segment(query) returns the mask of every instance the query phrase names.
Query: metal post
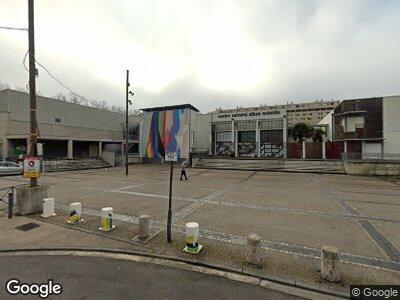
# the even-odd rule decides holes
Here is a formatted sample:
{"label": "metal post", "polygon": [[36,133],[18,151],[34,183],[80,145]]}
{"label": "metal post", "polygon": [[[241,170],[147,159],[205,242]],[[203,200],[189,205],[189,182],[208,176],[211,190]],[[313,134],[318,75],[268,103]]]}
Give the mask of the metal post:
{"label": "metal post", "polygon": [[[29,34],[29,83],[30,105],[30,130],[29,141],[28,150],[29,148],[28,156],[35,156],[35,151],[37,139],[37,133],[36,110],[36,85],[35,80],[37,71],[35,65],[35,56],[34,33],[34,0],[28,0],[28,12]],[[37,186],[37,178],[30,178],[30,186],[33,187]]]}
{"label": "metal post", "polygon": [[169,205],[168,212],[167,231],[167,239],[170,244],[172,241],[172,234],[171,230],[172,222],[172,191],[173,173],[173,161],[171,161],[170,164],[170,177],[169,196]]}
{"label": "metal post", "polygon": [[127,70],[126,73],[126,111],[125,130],[125,175],[128,175],[128,152],[129,134],[128,124],[129,104],[129,98],[128,100],[129,92],[129,70]]}
{"label": "metal post", "polygon": [[14,197],[14,193],[13,192],[14,188],[11,188],[8,195],[8,219],[12,218],[13,214]]}

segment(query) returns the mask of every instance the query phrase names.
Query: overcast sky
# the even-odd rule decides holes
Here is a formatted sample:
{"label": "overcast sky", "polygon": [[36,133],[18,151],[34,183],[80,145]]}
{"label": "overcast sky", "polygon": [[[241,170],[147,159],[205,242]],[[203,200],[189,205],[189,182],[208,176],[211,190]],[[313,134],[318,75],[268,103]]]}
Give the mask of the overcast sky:
{"label": "overcast sky", "polygon": [[[105,100],[111,104],[123,104],[125,71],[128,67],[131,71],[131,81],[136,107],[190,103],[205,112],[218,108],[306,101],[318,99],[340,99],[400,94],[400,0],[332,0],[324,1],[302,0],[200,0],[196,1],[186,0],[35,0],[36,42],[36,58],[73,89],[91,99]],[[0,30],[0,82],[22,87],[27,85],[28,75],[21,63],[27,49],[27,32]],[[16,26],[27,27],[27,0],[0,0],[0,26]],[[42,95],[51,96],[66,91],[40,69],[37,88]]]}

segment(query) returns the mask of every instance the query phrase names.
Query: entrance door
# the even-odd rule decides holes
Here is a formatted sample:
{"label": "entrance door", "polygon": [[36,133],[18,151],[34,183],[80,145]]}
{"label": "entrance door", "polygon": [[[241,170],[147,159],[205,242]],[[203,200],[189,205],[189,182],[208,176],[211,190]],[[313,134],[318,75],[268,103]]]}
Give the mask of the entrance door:
{"label": "entrance door", "polygon": [[238,131],[238,152],[240,157],[255,157],[256,153],[256,142],[255,131]]}
{"label": "entrance door", "polygon": [[283,157],[283,131],[281,130],[261,130],[260,133],[260,157]]}

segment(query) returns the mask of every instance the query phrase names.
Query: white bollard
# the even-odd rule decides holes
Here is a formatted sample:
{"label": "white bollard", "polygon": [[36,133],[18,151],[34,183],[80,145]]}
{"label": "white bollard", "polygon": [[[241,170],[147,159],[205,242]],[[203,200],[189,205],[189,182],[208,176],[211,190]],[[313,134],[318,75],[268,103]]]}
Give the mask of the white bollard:
{"label": "white bollard", "polygon": [[54,212],[54,198],[46,198],[44,199],[43,200],[43,213],[41,216],[44,218],[46,218],[57,215]]}
{"label": "white bollard", "polygon": [[141,215],[139,218],[139,238],[142,240],[146,240],[149,236],[149,216],[147,215]]}
{"label": "white bollard", "polygon": [[105,207],[107,208],[102,208],[102,225],[99,229],[103,231],[109,231],[114,228],[115,228],[115,225],[113,225],[113,217],[112,219],[113,212],[113,208],[111,207]]}
{"label": "white bollard", "polygon": [[76,224],[81,222],[82,221],[81,216],[81,202],[75,202],[70,204],[70,214],[68,219],[68,223],[71,224]]}
{"label": "white bollard", "polygon": [[339,269],[339,253],[337,248],[330,246],[323,246],[321,252],[321,274],[323,278],[329,281],[333,282],[337,282],[340,280]]}
{"label": "white bollard", "polygon": [[246,261],[249,263],[258,265],[262,263],[261,248],[261,238],[258,234],[252,233],[247,237],[246,254]]}
{"label": "white bollard", "polygon": [[191,222],[186,224],[186,246],[184,247],[184,251],[189,253],[198,254],[202,248],[203,247],[202,245],[198,243],[199,229],[199,224],[195,222]]}

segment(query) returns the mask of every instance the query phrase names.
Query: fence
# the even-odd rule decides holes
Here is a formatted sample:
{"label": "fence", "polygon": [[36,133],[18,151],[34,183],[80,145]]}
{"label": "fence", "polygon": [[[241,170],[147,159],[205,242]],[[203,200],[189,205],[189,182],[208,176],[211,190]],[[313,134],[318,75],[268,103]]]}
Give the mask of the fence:
{"label": "fence", "polygon": [[270,143],[238,143],[236,146],[236,150],[232,142],[217,143],[212,150],[212,155],[209,155],[207,150],[200,154],[196,153],[192,153],[193,158],[208,158],[217,157],[215,158],[231,157],[250,158],[279,159],[286,157],[290,159],[329,159],[338,160],[343,159],[341,155],[344,151],[344,142],[334,142],[328,141],[320,143],[316,142],[304,142]]}
{"label": "fence", "polygon": [[6,208],[1,207],[0,210],[1,211],[7,210],[8,219],[12,218],[13,214],[14,201],[15,187],[7,187],[5,188],[0,188],[0,203]]}

